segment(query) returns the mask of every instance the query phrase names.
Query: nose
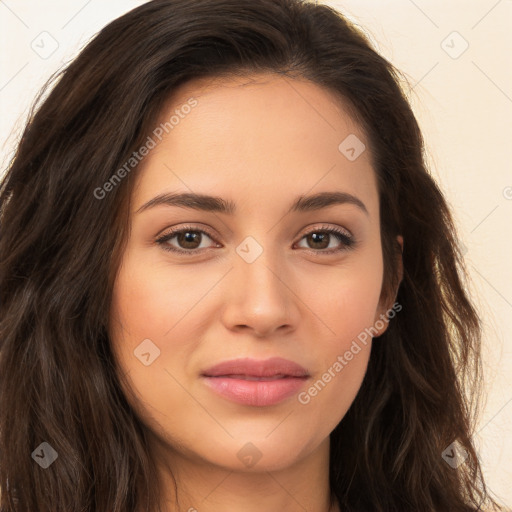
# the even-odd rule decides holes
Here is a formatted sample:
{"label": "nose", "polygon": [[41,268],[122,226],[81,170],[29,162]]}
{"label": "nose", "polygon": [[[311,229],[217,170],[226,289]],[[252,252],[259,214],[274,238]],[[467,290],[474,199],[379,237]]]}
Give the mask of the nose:
{"label": "nose", "polygon": [[296,328],[300,314],[297,296],[294,291],[293,279],[290,272],[287,272],[278,256],[264,250],[258,258],[251,263],[236,255],[233,268],[229,275],[226,294],[226,302],[223,310],[222,319],[226,329],[239,331],[246,330],[251,332],[255,337],[262,338],[269,337],[278,332],[282,334]]}

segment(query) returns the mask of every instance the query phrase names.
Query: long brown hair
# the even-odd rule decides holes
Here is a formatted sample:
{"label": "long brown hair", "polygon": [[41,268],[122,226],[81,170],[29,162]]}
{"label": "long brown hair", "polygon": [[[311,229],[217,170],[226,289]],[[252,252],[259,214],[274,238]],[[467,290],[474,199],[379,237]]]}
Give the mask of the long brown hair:
{"label": "long brown hair", "polygon": [[[151,134],[163,106],[178,85],[193,78],[248,74],[261,71],[308,79],[340,97],[366,133],[378,182],[386,296],[403,307],[374,345],[362,387],[347,414],[331,434],[330,477],[331,492],[343,511],[469,511],[497,505],[488,494],[472,439],[481,383],[480,320],[463,286],[467,276],[448,204],[425,166],[422,135],[401,84],[404,76],[374,50],[365,36],[333,8],[299,0],[153,0],[108,24],[63,71],[47,83],[37,98],[18,147],[2,181],[0,191],[0,511],[130,512],[159,510],[160,494],[144,428],[121,391],[120,372],[109,345],[108,322],[112,289],[128,227],[129,200],[137,167],[126,171],[115,186],[103,187]],[[441,455],[455,441],[467,451],[468,458],[455,468]],[[397,274],[398,233],[404,237],[402,282]],[[53,462],[47,469],[36,463],[38,457]],[[99,198],[98,187],[109,192]]]}

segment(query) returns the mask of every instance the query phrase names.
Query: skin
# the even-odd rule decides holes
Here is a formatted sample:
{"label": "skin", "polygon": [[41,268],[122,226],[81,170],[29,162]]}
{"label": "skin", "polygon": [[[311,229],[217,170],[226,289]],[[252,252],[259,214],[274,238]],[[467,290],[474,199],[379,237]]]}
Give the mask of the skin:
{"label": "skin", "polygon": [[[131,200],[130,234],[114,286],[110,333],[116,358],[127,379],[125,391],[147,429],[166,495],[163,510],[173,510],[174,490],[169,470],[178,482],[180,510],[206,512],[254,512],[264,510],[329,512],[329,435],[345,415],[363,382],[371,349],[371,339],[308,404],[300,403],[296,394],[274,406],[259,407],[237,404],[210,391],[199,374],[217,362],[244,356],[262,360],[276,355],[297,362],[312,374],[302,391],[320,379],[365,328],[370,328],[391,305],[381,303],[383,272],[377,184],[368,149],[352,162],[337,147],[351,133],[368,147],[367,139],[337,99],[321,87],[306,81],[259,73],[243,79],[193,80],[177,88],[161,116],[165,121],[192,96],[199,102],[143,160]],[[143,204],[163,192],[194,192],[219,196],[236,204],[235,215],[162,205],[136,213]],[[285,213],[299,195],[335,190],[351,193],[365,204],[368,215],[353,204],[336,204],[318,211]],[[161,235],[188,225],[211,232],[187,247],[177,236],[165,244],[195,252],[193,256],[168,252],[154,241]],[[324,227],[346,229],[358,241],[356,246],[327,256],[321,252],[344,245],[331,234],[324,246],[305,236]],[[235,250],[250,235],[264,251],[253,263],[247,263]],[[133,353],[145,338],[159,348],[161,354],[147,367]],[[254,445],[262,457],[250,468],[236,454],[248,443]]]}

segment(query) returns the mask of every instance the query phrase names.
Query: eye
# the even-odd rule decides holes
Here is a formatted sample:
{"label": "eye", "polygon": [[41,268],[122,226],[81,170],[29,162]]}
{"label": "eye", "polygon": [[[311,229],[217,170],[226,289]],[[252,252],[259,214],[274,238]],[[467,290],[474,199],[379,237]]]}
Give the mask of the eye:
{"label": "eye", "polygon": [[[167,251],[190,255],[195,252],[198,252],[197,249],[204,249],[201,244],[205,235],[212,240],[212,238],[206,231],[189,226],[186,226],[182,228],[174,230],[158,238],[156,241],[163,249]],[[167,243],[176,238],[178,244],[182,245],[182,248],[173,246]]]}
{"label": "eye", "polygon": [[[169,252],[191,255],[200,252],[199,249],[208,249],[201,245],[205,237],[213,241],[213,237],[206,231],[193,226],[186,226],[179,229],[175,229],[159,237],[155,242],[165,250]],[[326,226],[323,226],[310,231],[303,236],[300,241],[305,239],[307,243],[314,245],[309,249],[316,253],[323,254],[331,254],[347,250],[355,246],[356,242],[349,232],[338,228],[334,228]],[[342,244],[333,248],[330,243],[334,239]],[[176,238],[177,247],[169,242]]]}
{"label": "eye", "polygon": [[[313,244],[313,250],[322,254],[331,254],[347,250],[355,246],[355,241],[352,235],[347,231],[338,228],[334,228],[326,226],[321,226],[323,227],[311,230],[302,237],[301,241],[305,239],[306,243]],[[333,247],[329,245],[333,238],[342,244],[333,248]]]}

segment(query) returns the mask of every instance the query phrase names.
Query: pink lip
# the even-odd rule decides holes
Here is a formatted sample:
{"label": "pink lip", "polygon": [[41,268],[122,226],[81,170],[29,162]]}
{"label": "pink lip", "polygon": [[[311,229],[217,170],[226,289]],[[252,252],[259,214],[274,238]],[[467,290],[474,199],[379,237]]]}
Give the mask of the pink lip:
{"label": "pink lip", "polygon": [[212,390],[228,399],[242,404],[256,406],[264,406],[276,404],[296,393],[304,384],[309,377],[308,372],[301,366],[291,361],[280,358],[271,358],[264,361],[246,358],[227,361],[214,366],[202,373],[206,383]]}

